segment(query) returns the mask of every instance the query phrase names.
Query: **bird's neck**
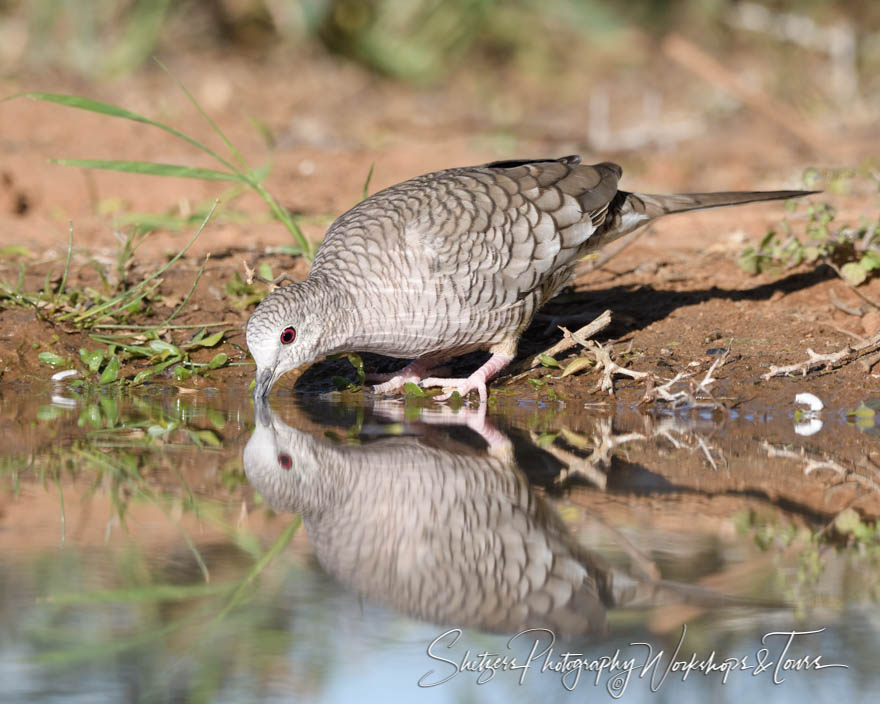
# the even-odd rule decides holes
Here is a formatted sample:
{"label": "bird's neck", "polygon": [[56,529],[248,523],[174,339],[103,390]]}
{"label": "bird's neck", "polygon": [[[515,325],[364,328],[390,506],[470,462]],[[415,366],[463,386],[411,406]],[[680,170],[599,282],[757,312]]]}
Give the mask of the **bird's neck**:
{"label": "bird's neck", "polygon": [[352,350],[350,332],[353,328],[352,320],[356,313],[349,294],[343,286],[321,273],[311,273],[300,285],[306,291],[315,311],[316,322],[321,332],[319,355],[323,356]]}

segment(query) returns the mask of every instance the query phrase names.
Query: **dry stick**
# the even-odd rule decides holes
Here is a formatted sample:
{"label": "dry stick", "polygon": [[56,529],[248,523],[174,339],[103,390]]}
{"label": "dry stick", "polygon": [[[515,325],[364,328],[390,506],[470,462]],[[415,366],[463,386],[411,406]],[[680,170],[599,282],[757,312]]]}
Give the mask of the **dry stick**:
{"label": "dry stick", "polygon": [[606,310],[591,322],[572,333],[563,327],[559,327],[564,332],[564,338],[544,351],[514,366],[512,370],[515,376],[509,378],[508,383],[518,380],[532,369],[540,365],[542,355],[554,356],[573,347],[578,344],[583,344],[580,340],[586,340],[600,332],[609,326],[611,322],[611,310]]}
{"label": "dry stick", "polygon": [[771,364],[769,371],[760,378],[765,380],[799,371],[804,376],[813,369],[823,365],[828,369],[842,366],[854,360],[877,351],[880,347],[880,332],[870,339],[853,347],[847,346],[835,353],[816,354],[812,349],[806,348],[809,358],[802,362],[780,367]]}
{"label": "dry stick", "polygon": [[673,32],[664,41],[662,47],[664,54],[692,73],[740,100],[754,111],[800,141],[804,145],[815,151],[822,152],[827,142],[798,112],[787,105],[776,100],[756,87],[746,84],[735,74],[702,49]]}

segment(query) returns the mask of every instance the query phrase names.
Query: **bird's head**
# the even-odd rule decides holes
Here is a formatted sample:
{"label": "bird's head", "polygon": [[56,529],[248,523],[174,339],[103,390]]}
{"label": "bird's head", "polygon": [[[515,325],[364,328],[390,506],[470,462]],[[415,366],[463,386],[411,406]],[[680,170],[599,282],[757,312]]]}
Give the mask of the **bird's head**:
{"label": "bird's head", "polygon": [[256,383],[254,396],[261,399],[267,396],[275,382],[285,373],[315,359],[324,353],[322,341],[325,326],[319,303],[306,283],[297,283],[275,290],[261,302],[248,321],[246,332],[247,345],[256,363]]}

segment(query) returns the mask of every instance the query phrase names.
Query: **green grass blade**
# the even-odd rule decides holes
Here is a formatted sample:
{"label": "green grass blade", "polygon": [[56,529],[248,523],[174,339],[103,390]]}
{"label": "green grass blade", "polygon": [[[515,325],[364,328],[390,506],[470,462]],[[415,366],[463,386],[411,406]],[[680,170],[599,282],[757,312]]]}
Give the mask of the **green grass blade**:
{"label": "green grass blade", "polygon": [[153,162],[110,160],[76,159],[53,159],[52,162],[61,165],[90,169],[94,169],[168,177],[187,178],[220,181],[229,181],[248,184],[247,178],[237,174],[209,169]]}
{"label": "green grass blade", "polygon": [[181,302],[164,322],[157,326],[156,329],[162,329],[172,322],[188,303],[204,271],[210,257],[210,253],[208,253],[198,271],[191,287]]}
{"label": "green grass blade", "polygon": [[27,92],[3,98],[0,102],[22,97],[34,100],[53,103],[64,106],[142,123],[158,128],[184,141],[202,151],[210,155],[232,171],[244,176],[234,165],[222,157],[210,148],[185,134],[169,126],[118,106],[79,96],[41,92]]}
{"label": "green grass blade", "polygon": [[363,188],[362,195],[362,200],[364,200],[368,197],[369,193],[369,186],[374,172],[375,162],[372,162],[369,169]]}
{"label": "green grass blade", "polygon": [[251,171],[242,155],[235,147],[222,131],[205,111],[180,80],[158,58],[154,57],[155,61],[176,84],[209,125],[215,133],[219,136],[233,156],[239,163],[244,170]]}
{"label": "green grass blade", "polygon": [[302,522],[302,517],[298,514],[289,524],[273,544],[240,581],[238,586],[231,595],[224,607],[211,621],[211,627],[215,626],[221,621],[240,603],[250,590],[253,582],[280,553],[284,550],[299,528]]}
{"label": "green grass blade", "polygon": [[69,224],[69,231],[67,255],[66,257],[65,266],[62,279],[57,290],[58,294],[63,295],[65,291],[72,257],[73,245],[73,224],[72,220]]}

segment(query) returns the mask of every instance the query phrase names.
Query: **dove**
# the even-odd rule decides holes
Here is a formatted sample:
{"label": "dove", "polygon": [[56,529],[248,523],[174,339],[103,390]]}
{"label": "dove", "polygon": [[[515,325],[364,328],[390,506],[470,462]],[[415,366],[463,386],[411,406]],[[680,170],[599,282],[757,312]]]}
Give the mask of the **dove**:
{"label": "dove", "polygon": [[[277,289],[260,303],[247,323],[246,341],[257,367],[254,396],[265,397],[282,374],[322,357],[343,352],[370,352],[410,360],[401,370],[388,375],[374,375],[376,393],[388,393],[409,383],[447,389],[447,394],[477,392],[482,405],[487,400],[487,384],[514,359],[519,339],[539,309],[571,279],[576,263],[586,254],[668,213],[804,196],[813,191],[784,190],[652,195],[618,190],[622,169],[614,163],[581,164],[578,155],[560,158],[496,162],[429,173],[379,191],[340,216],[328,230],[306,279]],[[489,351],[490,358],[466,378],[437,377],[437,369],[451,358],[477,350]]]}

